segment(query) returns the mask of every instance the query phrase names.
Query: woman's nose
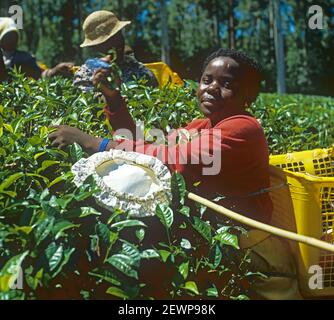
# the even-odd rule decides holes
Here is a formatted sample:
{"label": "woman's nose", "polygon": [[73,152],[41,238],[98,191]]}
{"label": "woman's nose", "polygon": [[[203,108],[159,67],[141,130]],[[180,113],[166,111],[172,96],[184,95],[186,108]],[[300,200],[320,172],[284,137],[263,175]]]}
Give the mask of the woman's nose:
{"label": "woman's nose", "polygon": [[212,81],[208,87],[207,90],[210,93],[215,93],[219,92],[219,83],[218,85],[217,81]]}

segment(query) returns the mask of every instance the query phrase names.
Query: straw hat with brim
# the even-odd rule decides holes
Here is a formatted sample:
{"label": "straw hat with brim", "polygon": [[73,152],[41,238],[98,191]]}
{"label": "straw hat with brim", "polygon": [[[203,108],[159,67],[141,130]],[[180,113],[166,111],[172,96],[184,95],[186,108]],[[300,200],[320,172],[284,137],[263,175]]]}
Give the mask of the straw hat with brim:
{"label": "straw hat with brim", "polygon": [[1,18],[0,19],[0,41],[2,40],[4,36],[10,32],[17,32],[15,33],[19,34],[19,32],[13,19],[5,17]]}
{"label": "straw hat with brim", "polygon": [[83,26],[83,30],[85,35],[85,40],[79,47],[86,47],[93,46],[101,44],[113,36],[127,25],[131,23],[131,21],[121,21],[111,12],[103,10],[94,12],[88,16],[84,22]]}
{"label": "straw hat with brim", "polygon": [[117,208],[125,212],[134,217],[143,217],[155,215],[157,205],[161,205],[168,204],[171,197],[171,175],[169,169],[158,159],[154,157],[134,152],[125,152],[121,150],[109,150],[111,151],[95,153],[88,158],[82,158],[72,166],[72,172],[74,176],[74,182],[78,187],[84,184],[89,176],[93,178],[100,191],[96,192],[94,196],[97,202],[102,206],[109,210],[113,211]]}

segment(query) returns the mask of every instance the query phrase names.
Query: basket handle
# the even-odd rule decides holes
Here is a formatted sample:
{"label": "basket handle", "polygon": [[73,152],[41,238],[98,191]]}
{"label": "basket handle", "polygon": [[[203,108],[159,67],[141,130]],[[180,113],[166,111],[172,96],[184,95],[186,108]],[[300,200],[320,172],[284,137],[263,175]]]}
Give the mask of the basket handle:
{"label": "basket handle", "polygon": [[267,232],[280,237],[288,239],[294,241],[306,244],[313,247],[324,250],[334,253],[334,245],[308,236],[302,235],[289,231],[276,227],[266,224],[244,216],[228,209],[193,193],[187,192],[187,197],[191,200],[201,204],[217,212],[222,215],[226,216],[241,223],[249,226],[253,228]]}

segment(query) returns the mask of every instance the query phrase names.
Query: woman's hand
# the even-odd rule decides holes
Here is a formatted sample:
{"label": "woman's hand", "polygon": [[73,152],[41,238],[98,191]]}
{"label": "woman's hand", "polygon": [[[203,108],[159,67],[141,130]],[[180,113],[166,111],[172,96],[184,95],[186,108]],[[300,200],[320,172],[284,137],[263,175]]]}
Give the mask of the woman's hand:
{"label": "woman's hand", "polygon": [[51,126],[50,129],[56,129],[55,131],[49,134],[49,139],[52,141],[51,145],[58,148],[62,149],[71,144],[75,143],[75,142],[82,146],[85,151],[89,153],[93,153],[98,151],[98,147],[102,140],[101,138],[97,138],[86,133],[76,128],[65,125],[61,125],[57,126]]}
{"label": "woman's hand", "polygon": [[[94,73],[93,78],[93,82],[94,86],[98,88],[102,93],[106,99],[108,105],[110,109],[115,110],[119,108],[122,103],[124,104],[125,103],[120,93],[120,92],[119,88],[121,84],[121,80],[113,74],[110,70],[99,68]],[[108,82],[108,77],[112,77],[111,76],[115,77],[117,88],[115,89],[110,88]]]}
{"label": "woman's hand", "polygon": [[95,87],[99,89],[106,98],[112,98],[115,94],[115,90],[111,89],[108,84],[108,77],[112,76],[112,74],[110,70],[99,68],[94,73],[93,78],[92,80]]}
{"label": "woman's hand", "polygon": [[110,64],[111,63],[113,62],[114,58],[114,56],[112,55],[107,55],[99,59]]}
{"label": "woman's hand", "polygon": [[74,66],[74,64],[72,63],[59,63],[53,68],[49,70],[47,70],[45,75],[48,77],[56,76],[59,75],[64,77],[71,78],[73,75],[72,69]]}

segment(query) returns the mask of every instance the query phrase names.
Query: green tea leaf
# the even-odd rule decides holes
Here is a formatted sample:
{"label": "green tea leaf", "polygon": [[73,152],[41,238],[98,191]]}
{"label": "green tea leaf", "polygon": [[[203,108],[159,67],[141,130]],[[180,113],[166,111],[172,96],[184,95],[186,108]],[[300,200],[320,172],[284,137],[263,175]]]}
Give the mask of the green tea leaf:
{"label": "green tea leaf", "polygon": [[173,204],[174,204],[176,208],[179,204],[184,205],[185,198],[186,192],[186,184],[184,179],[183,176],[176,172],[172,174],[171,182],[172,190]]}
{"label": "green tea leaf", "polygon": [[98,223],[96,227],[99,238],[103,240],[106,245],[109,246],[110,244],[110,232],[111,232],[108,226],[102,223]]}
{"label": "green tea leaf", "polygon": [[238,297],[231,297],[232,300],[250,300],[248,296],[241,294],[241,295],[236,296]]}
{"label": "green tea leaf", "polygon": [[182,248],[187,249],[188,249],[188,250],[192,248],[191,243],[190,244],[189,240],[182,238],[180,245]]}
{"label": "green tea leaf", "polygon": [[232,234],[227,231],[226,232],[222,232],[216,235],[215,238],[217,240],[223,245],[228,245],[233,247],[237,249],[239,249],[238,243],[238,239],[237,235]]}
{"label": "green tea leaf", "polygon": [[106,292],[107,293],[114,296],[124,299],[128,299],[129,297],[126,293],[126,292],[121,289],[117,287],[109,287]]}
{"label": "green tea leaf", "polygon": [[51,160],[46,160],[42,162],[42,165],[37,171],[38,174],[50,167],[60,163],[59,161]]}
{"label": "green tea leaf", "polygon": [[140,229],[135,231],[137,239],[138,237],[139,242],[142,242],[145,236],[145,229],[141,228]]}
{"label": "green tea leaf", "polygon": [[146,259],[148,259],[159,258],[160,256],[157,250],[151,249],[147,249],[140,253],[141,257],[141,258]]}
{"label": "green tea leaf", "polygon": [[133,261],[133,265],[137,267],[139,267],[139,265],[141,257],[140,253],[137,248],[133,245],[127,242],[123,242],[122,246],[122,250],[121,253],[126,255],[130,257]]}
{"label": "green tea leaf", "polygon": [[213,287],[208,288],[206,292],[208,297],[216,297],[216,299],[219,295],[218,291],[215,285],[211,286]]}
{"label": "green tea leaf", "polygon": [[75,143],[71,145],[70,150],[70,155],[73,161],[73,162],[77,162],[79,160],[83,157],[83,152],[82,148],[79,144]]}
{"label": "green tea leaf", "polygon": [[110,228],[117,228],[118,230],[122,230],[123,228],[130,227],[147,227],[142,221],[136,220],[132,220],[126,220],[115,223],[110,226]]}
{"label": "green tea leaf", "polygon": [[30,138],[29,137],[28,141],[32,146],[41,145],[42,143],[42,139],[38,136],[34,136]]}
{"label": "green tea leaf", "polygon": [[157,205],[156,210],[156,214],[160,220],[163,225],[167,228],[169,228],[172,226],[174,218],[172,209],[170,207],[159,205]]}
{"label": "green tea leaf", "polygon": [[20,275],[23,276],[21,266],[23,261],[26,257],[30,251],[26,251],[9,259],[2,268],[0,272],[0,292],[6,292],[10,290],[13,286]]}
{"label": "green tea leaf", "polygon": [[[51,271],[55,270],[60,263],[62,259],[63,255],[63,247],[61,244],[60,246],[56,248],[56,249],[52,254],[48,256],[49,260],[49,265],[50,271]],[[50,251],[51,253],[51,250]]]}
{"label": "green tea leaf", "polygon": [[27,283],[31,289],[36,290],[39,284],[42,284],[42,282],[44,270],[42,267],[36,274],[37,275],[33,276],[26,274],[26,279]]}
{"label": "green tea leaf", "polygon": [[132,278],[138,279],[138,276],[137,271],[132,268],[132,267],[135,263],[135,261],[130,257],[126,255],[122,254],[116,254],[112,256],[106,261],[109,263],[124,274]]}
{"label": "green tea leaf", "polygon": [[159,253],[164,263],[165,262],[166,262],[168,258],[171,254],[171,252],[164,250],[159,250]]}
{"label": "green tea leaf", "polygon": [[114,285],[119,286],[121,285],[121,283],[114,273],[110,270],[95,270],[91,272],[89,272],[89,275],[99,278],[105,281]]}
{"label": "green tea leaf", "polygon": [[55,218],[53,217],[46,217],[45,219],[39,222],[35,231],[35,236],[37,245],[38,245],[49,235],[52,230],[54,223]]}
{"label": "green tea leaf", "polygon": [[3,124],[3,127],[9,131],[10,133],[14,134],[14,132],[13,127],[9,124]]}
{"label": "green tea leaf", "polygon": [[194,217],[194,222],[192,225],[195,230],[205,239],[210,243],[212,242],[212,237],[211,228],[209,224],[207,222],[203,221],[197,217],[195,215]]}
{"label": "green tea leaf", "polygon": [[189,281],[187,282],[186,282],[184,286],[181,288],[183,288],[191,292],[192,293],[196,294],[194,295],[199,295],[199,293],[197,285],[194,281]]}
{"label": "green tea leaf", "polygon": [[5,181],[0,184],[0,191],[2,191],[6,189],[12,185],[15,182],[19,179],[24,176],[24,173],[16,173],[3,180]]}
{"label": "green tea leaf", "polygon": [[56,241],[61,235],[62,235],[65,230],[70,229],[77,228],[81,225],[79,224],[74,224],[67,220],[63,220],[58,222],[53,226],[53,230],[52,231],[55,236]]}
{"label": "green tea leaf", "polygon": [[190,216],[190,208],[187,206],[182,206],[182,207],[179,211],[181,214],[189,218]]}
{"label": "green tea leaf", "polygon": [[210,260],[212,264],[214,269],[215,269],[220,265],[222,258],[222,253],[218,245],[216,245],[211,249],[210,254]]}
{"label": "green tea leaf", "polygon": [[179,273],[180,273],[184,280],[186,280],[188,276],[189,268],[189,261],[181,263],[179,267],[178,268]]}
{"label": "green tea leaf", "polygon": [[91,207],[82,207],[73,210],[67,211],[63,214],[64,217],[69,218],[73,218],[78,217],[82,218],[85,217],[92,215],[100,216],[102,214],[95,209]]}
{"label": "green tea leaf", "polygon": [[47,151],[43,151],[43,152],[36,153],[33,158],[36,160],[43,155],[47,153]]}

